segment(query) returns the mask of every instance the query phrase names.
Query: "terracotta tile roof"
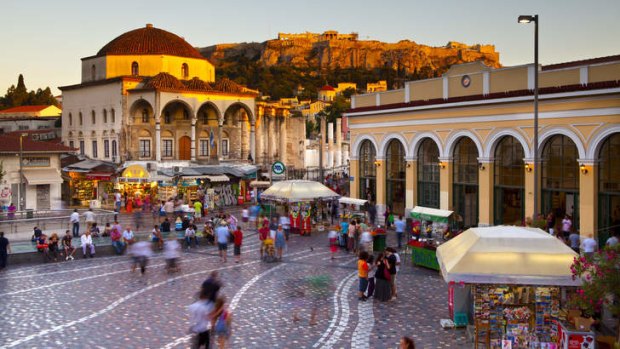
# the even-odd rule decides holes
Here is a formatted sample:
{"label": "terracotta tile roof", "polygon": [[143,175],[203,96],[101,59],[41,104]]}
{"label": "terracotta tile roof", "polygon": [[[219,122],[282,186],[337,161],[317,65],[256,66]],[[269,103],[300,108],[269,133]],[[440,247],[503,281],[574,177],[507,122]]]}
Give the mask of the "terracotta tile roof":
{"label": "terracotta tile roof", "polygon": [[[378,106],[361,107],[347,110],[346,113],[352,113],[396,109],[432,105],[436,105],[472,101],[482,101],[505,98],[529,96],[533,95],[533,90],[517,90],[507,92],[493,93],[486,95],[473,95],[449,98],[447,99],[440,98],[427,100],[418,100],[407,103],[397,103]],[[555,87],[547,87],[539,89],[539,95],[557,93],[574,92],[610,88],[615,88],[620,87],[620,81],[608,81],[604,82],[600,82],[583,85],[580,84]]]}
{"label": "terracotta tile roof", "polygon": [[205,59],[199,52],[182,38],[174,34],[164,30],[156,28],[149,24],[146,27],[133,30],[125,33],[112,40],[101,49],[96,56],[117,55],[168,55],[192,58]]}
{"label": "terracotta tile roof", "polygon": [[[22,148],[24,153],[69,153],[77,151],[77,149],[72,148],[59,144],[39,141],[35,141],[25,136],[22,141]],[[0,135],[0,153],[19,153],[20,149],[20,137],[17,135]]]}
{"label": "terracotta tile roof", "polygon": [[214,87],[215,89],[223,92],[232,93],[242,93],[244,92],[244,88],[242,86],[227,78],[223,78],[216,82],[216,83]]}
{"label": "terracotta tile roof", "polygon": [[33,105],[31,106],[22,106],[14,107],[2,110],[0,110],[0,114],[11,114],[15,113],[34,112],[39,112],[51,106],[49,105]]}
{"label": "terracotta tile roof", "polygon": [[578,66],[582,66],[601,63],[611,62],[616,61],[620,61],[620,55],[612,55],[614,56],[609,56],[593,58],[589,59],[574,61],[561,63],[548,65],[542,67],[543,71],[560,69]]}
{"label": "terracotta tile roof", "polygon": [[155,77],[145,79],[144,88],[151,89],[183,90],[185,87],[177,78],[172,75],[168,73],[163,72],[153,76]]}
{"label": "terracotta tile roof", "polygon": [[203,91],[209,91],[214,90],[212,86],[206,82],[196,77],[195,77],[190,80],[188,80],[182,81],[186,88],[190,90]]}
{"label": "terracotta tile roof", "polygon": [[323,91],[335,91],[335,90],[332,86],[327,85],[323,86],[320,90]]}

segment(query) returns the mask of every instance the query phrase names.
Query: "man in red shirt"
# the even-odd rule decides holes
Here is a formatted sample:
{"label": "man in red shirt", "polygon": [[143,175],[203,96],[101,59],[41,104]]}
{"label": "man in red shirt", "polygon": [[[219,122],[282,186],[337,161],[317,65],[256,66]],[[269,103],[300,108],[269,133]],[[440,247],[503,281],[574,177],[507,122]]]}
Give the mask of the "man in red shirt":
{"label": "man in red shirt", "polygon": [[240,262],[241,254],[241,247],[243,238],[243,234],[239,226],[237,226],[237,229],[233,232],[234,246],[234,253],[236,260],[235,262],[238,263]]}
{"label": "man in red shirt", "polygon": [[261,241],[260,254],[261,260],[262,260],[265,248],[265,241],[269,235],[270,231],[269,232],[268,221],[267,224],[263,223],[263,225],[258,231],[259,240]]}

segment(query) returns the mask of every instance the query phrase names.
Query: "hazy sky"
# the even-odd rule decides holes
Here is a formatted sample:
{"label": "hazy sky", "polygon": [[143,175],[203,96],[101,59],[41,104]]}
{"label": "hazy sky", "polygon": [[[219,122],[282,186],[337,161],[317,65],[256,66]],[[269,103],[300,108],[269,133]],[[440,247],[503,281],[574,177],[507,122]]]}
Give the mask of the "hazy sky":
{"label": "hazy sky", "polygon": [[3,48],[0,54],[0,94],[17,81],[18,74],[23,72],[28,89],[49,86],[58,94],[57,86],[80,83],[80,58],[93,55],[108,42],[124,32],[141,27],[148,23],[183,37],[192,45],[201,47],[219,43],[261,41],[277,37],[278,32],[296,33],[305,31],[320,32],[331,29],[346,33],[357,32],[361,38],[393,42],[406,39],[433,46],[443,46],[449,41],[494,44],[503,65],[515,65],[533,62],[533,41],[534,25],[517,24],[519,14],[540,14],[540,63],[547,64],[620,54],[620,0],[435,0],[431,1],[405,0],[394,1],[386,0],[313,0],[219,1],[203,0],[181,1],[159,0],[111,0],[101,1],[77,0],[3,0],[0,4],[0,44]]}

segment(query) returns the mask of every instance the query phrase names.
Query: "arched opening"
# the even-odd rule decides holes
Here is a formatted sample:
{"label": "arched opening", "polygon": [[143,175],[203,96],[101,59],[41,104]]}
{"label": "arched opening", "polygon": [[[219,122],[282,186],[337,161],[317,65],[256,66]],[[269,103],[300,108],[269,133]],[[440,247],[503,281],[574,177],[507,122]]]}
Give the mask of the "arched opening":
{"label": "arched opening", "polygon": [[541,157],[542,173],[542,200],[541,205],[543,214],[553,213],[557,221],[561,220],[565,215],[569,215],[572,219],[574,229],[578,228],[579,214],[579,164],[577,163],[578,151],[574,142],[568,137],[564,135],[555,135],[548,139],[544,146]]}
{"label": "arched opening", "polygon": [[115,110],[113,109],[111,109],[111,122],[114,123],[115,123]]}
{"label": "arched opening", "polygon": [[147,108],[143,108],[142,111],[142,117],[141,119],[142,123],[148,123],[149,121],[149,112]]}
{"label": "arched opening", "polygon": [[183,79],[187,80],[189,76],[189,68],[187,63],[183,63],[181,68],[182,70],[182,75]]}
{"label": "arched opening", "polygon": [[614,133],[607,138],[602,144],[599,155],[599,210],[599,228],[598,239],[600,245],[604,244],[614,231],[620,231],[620,157],[617,155],[620,154],[620,133]]}
{"label": "arched opening", "polygon": [[[250,134],[250,121],[252,113],[248,107],[242,103],[234,103],[225,110],[223,118],[222,131],[227,133],[231,139],[238,139],[240,142],[229,142],[229,157],[241,159],[246,159],[250,151],[250,146],[249,142]],[[282,130],[277,128],[282,125],[281,122],[284,122],[284,118],[278,118],[278,122],[276,124],[276,134],[279,134],[280,130]],[[279,149],[278,153],[282,156],[283,149]],[[224,152],[224,148],[222,146],[222,153]]]}
{"label": "arched opening", "polygon": [[82,126],[83,124],[83,116],[81,112],[79,112],[79,126]]}
{"label": "arched opening", "polygon": [[68,118],[69,122],[69,126],[72,126],[73,124],[73,120],[72,115],[73,114],[69,113]]}
{"label": "arched opening", "polygon": [[209,103],[204,103],[199,109],[197,115],[197,121],[199,125],[212,127],[214,128],[218,127],[219,123],[219,112],[213,104]]}
{"label": "arched opening", "polygon": [[103,120],[104,124],[107,124],[108,120],[107,115],[107,110],[105,109],[103,109]]}
{"label": "arched opening", "polygon": [[359,158],[359,169],[360,197],[370,201],[375,201],[376,189],[376,169],[375,165],[376,157],[376,150],[370,140],[364,140],[360,147]]}
{"label": "arched opening", "polygon": [[453,155],[453,208],[457,222],[461,228],[477,226],[478,222],[478,159],[478,151],[474,141],[467,137],[462,137],[456,144]]}
{"label": "arched opening", "polygon": [[179,146],[178,144],[179,154],[179,160],[190,160],[191,158],[191,138],[187,136],[182,136],[179,140]]}
{"label": "arched opening", "polygon": [[439,149],[436,143],[431,138],[426,138],[421,143],[418,150],[418,181],[417,185],[418,199],[418,205],[423,207],[438,208],[440,207],[440,185],[439,162]]}
{"label": "arched opening", "polygon": [[130,109],[130,115],[135,124],[149,124],[151,117],[153,114],[153,109],[151,105],[145,100],[141,99],[135,102],[134,102]]}
{"label": "arched opening", "polygon": [[189,107],[184,103],[177,100],[178,101],[173,101],[167,104],[164,108],[162,112],[164,119],[164,123],[168,124],[172,124],[176,121],[186,121],[190,120],[191,111]]}
{"label": "arched opening", "polygon": [[405,148],[399,140],[394,139],[389,142],[387,149],[386,156],[386,202],[388,206],[395,215],[403,215],[405,208]]}
{"label": "arched opening", "polygon": [[524,185],[525,181],[524,156],[524,150],[520,142],[515,138],[511,136],[504,136],[498,143],[495,149],[494,158],[494,225],[522,225],[524,216]]}
{"label": "arched opening", "polygon": [[139,65],[138,63],[134,61],[131,66],[131,75],[134,76],[138,76],[139,74]]}

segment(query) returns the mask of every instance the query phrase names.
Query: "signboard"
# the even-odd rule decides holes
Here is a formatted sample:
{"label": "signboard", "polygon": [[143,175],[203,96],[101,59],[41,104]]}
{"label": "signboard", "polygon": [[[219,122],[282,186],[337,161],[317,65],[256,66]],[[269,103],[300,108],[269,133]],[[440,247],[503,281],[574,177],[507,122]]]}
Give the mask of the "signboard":
{"label": "signboard", "polygon": [[23,167],[49,167],[50,165],[50,158],[48,157],[23,157],[22,164]]}
{"label": "signboard", "polygon": [[277,161],[272,164],[271,171],[271,178],[274,179],[281,179],[285,178],[286,167],[283,162],[279,161]]}

